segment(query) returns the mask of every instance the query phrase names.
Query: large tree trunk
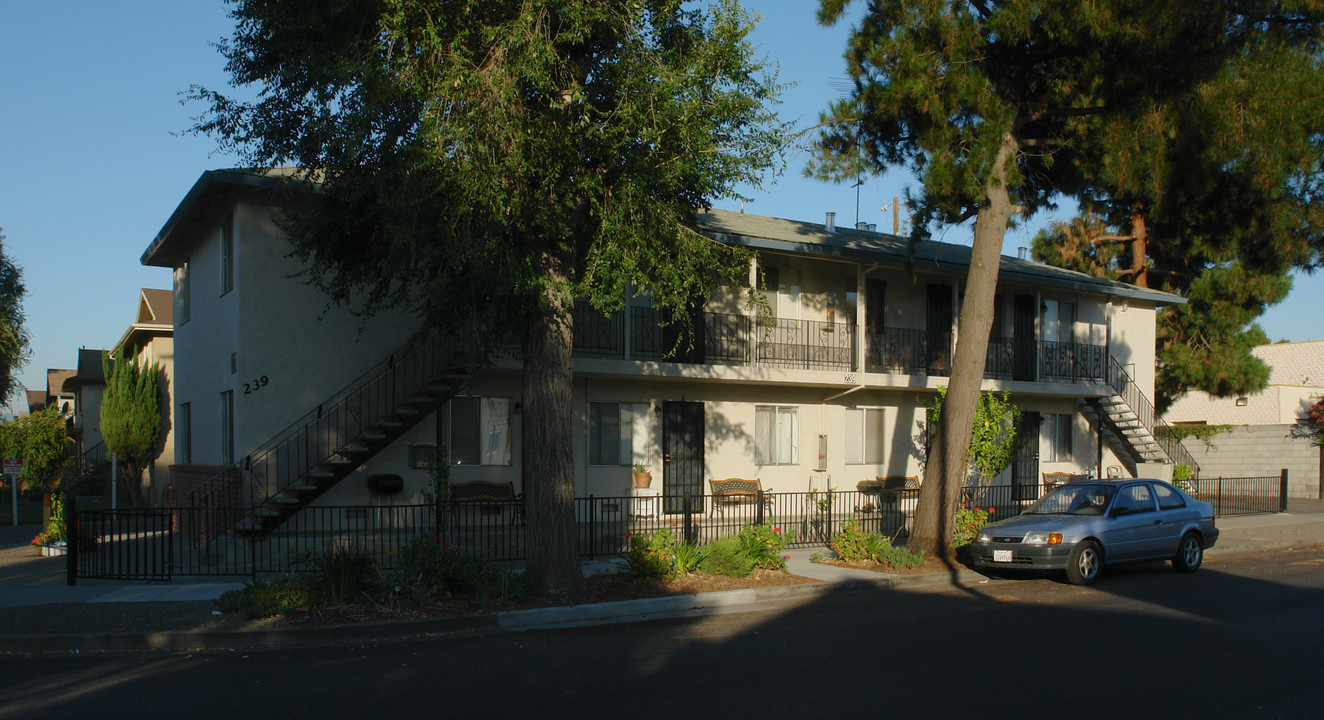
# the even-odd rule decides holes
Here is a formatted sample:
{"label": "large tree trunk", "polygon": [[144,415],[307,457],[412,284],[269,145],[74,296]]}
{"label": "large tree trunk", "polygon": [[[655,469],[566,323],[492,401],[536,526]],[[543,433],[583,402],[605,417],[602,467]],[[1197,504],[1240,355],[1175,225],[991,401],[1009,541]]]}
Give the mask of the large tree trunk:
{"label": "large tree trunk", "polygon": [[577,587],[583,579],[576,543],[571,416],[573,325],[571,311],[573,302],[568,283],[572,260],[546,253],[539,258],[543,277],[547,279],[538,311],[531,317],[524,344],[523,403],[524,410],[522,475],[527,515],[527,548],[528,566],[545,590],[557,594]]}
{"label": "large tree trunk", "polygon": [[1007,188],[1006,170],[1014,149],[1014,139],[1008,134],[1000,148],[975,224],[970,268],[960,315],[959,334],[953,364],[953,371],[944,402],[935,441],[930,450],[910,538],[907,542],[908,549],[942,557],[951,554],[952,524],[961,489],[965,483],[970,439],[984,372],[989,332],[992,325],[995,293],[1003,240],[1008,222],[1014,211]]}

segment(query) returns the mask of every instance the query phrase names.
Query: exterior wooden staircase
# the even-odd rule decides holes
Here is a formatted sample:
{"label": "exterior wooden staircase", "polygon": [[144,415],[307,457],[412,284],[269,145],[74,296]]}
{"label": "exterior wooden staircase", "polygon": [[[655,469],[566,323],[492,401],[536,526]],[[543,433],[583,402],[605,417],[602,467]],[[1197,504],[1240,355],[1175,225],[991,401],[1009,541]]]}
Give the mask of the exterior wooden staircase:
{"label": "exterior wooden staircase", "polygon": [[454,349],[453,343],[437,338],[406,345],[235,464],[197,487],[186,496],[191,506],[223,511],[240,497],[245,505],[220,514],[228,519],[211,525],[200,539],[205,541],[234,531],[261,537],[275,530],[465,388],[477,367]]}

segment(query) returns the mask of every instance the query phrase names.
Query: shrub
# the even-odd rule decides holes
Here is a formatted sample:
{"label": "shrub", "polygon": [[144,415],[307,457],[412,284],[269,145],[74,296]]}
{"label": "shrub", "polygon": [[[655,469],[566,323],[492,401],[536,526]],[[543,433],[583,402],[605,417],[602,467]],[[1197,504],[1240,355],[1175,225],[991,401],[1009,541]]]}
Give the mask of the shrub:
{"label": "shrub", "polygon": [[704,555],[703,548],[696,543],[681,543],[676,546],[674,570],[676,576],[686,575],[697,569]]}
{"label": "shrub", "polygon": [[746,577],[755,569],[757,563],[739,539],[734,537],[724,537],[705,546],[699,568],[703,572],[715,575],[724,575],[741,578]]}
{"label": "shrub", "polygon": [[240,612],[249,618],[261,618],[285,615],[308,609],[311,604],[306,582],[302,578],[288,576],[271,583],[262,582],[246,583],[243,588],[225,592],[217,601],[218,605],[223,612]]}
{"label": "shrub", "polygon": [[744,553],[756,567],[766,569],[785,569],[785,559],[782,552],[787,543],[779,528],[766,524],[761,525],[746,525],[737,533],[737,539]]}
{"label": "shrub", "polygon": [[842,533],[830,544],[839,559],[877,562],[895,568],[906,568],[915,567],[923,563],[923,554],[911,552],[905,549],[893,546],[891,539],[881,533],[866,533],[860,530],[854,519],[842,522]]}
{"label": "shrub", "polygon": [[954,549],[959,549],[969,545],[977,538],[979,532],[989,521],[993,508],[986,511],[981,508],[967,508],[963,506],[956,511],[953,523],[953,540],[952,544]]}
{"label": "shrub", "polygon": [[311,566],[311,572],[304,578],[311,600],[317,604],[345,604],[356,597],[379,587],[382,579],[380,571],[374,558],[358,547],[345,544],[333,544],[321,550],[302,555],[297,560]]}
{"label": "shrub", "polygon": [[440,597],[447,598],[476,592],[481,583],[485,570],[485,561],[459,550],[451,550],[432,538],[419,537],[412,540],[399,551],[390,578],[390,583],[396,594],[405,600],[416,600],[428,597]]}
{"label": "shrub", "polygon": [[677,542],[673,533],[668,529],[662,529],[650,533],[642,534],[627,534],[628,548],[625,563],[627,571],[636,576],[643,578],[653,578],[670,577],[676,575],[676,561]]}

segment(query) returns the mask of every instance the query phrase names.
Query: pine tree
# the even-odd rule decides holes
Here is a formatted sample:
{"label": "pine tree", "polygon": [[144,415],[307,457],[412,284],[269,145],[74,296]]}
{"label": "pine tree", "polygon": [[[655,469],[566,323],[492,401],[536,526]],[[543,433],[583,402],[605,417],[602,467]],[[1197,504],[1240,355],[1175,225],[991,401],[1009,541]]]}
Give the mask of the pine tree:
{"label": "pine tree", "polygon": [[101,432],[108,451],[119,455],[125,462],[126,474],[133,497],[140,506],[145,502],[141,478],[142,471],[148,462],[159,453],[161,437],[161,395],[159,383],[160,368],[158,363],[142,368],[136,356],[126,362],[121,348],[113,357],[103,352],[102,364],[106,380],[106,389],[102,400],[100,422]]}
{"label": "pine tree", "polygon": [[[1258,42],[1308,43],[1319,26],[1317,3],[1254,1],[1233,4],[1212,0],[1157,4],[1149,0],[1105,0],[1089,3],[1062,0],[938,2],[931,0],[874,1],[848,41],[846,58],[855,89],[848,98],[833,104],[824,118],[819,159],[809,171],[838,179],[853,179],[857,173],[907,165],[923,183],[911,196],[913,237],[920,240],[933,228],[974,219],[971,265],[960,317],[960,333],[942,419],[926,470],[909,545],[942,555],[950,550],[950,525],[965,476],[971,426],[980,389],[1002,240],[1014,215],[1030,216],[1058,195],[1086,188],[1116,156],[1120,143],[1099,147],[1100,130],[1140,126],[1148,110],[1191,95],[1221,73],[1250,46]],[[831,23],[841,19],[849,0],[821,0],[820,20]]]}
{"label": "pine tree", "polygon": [[1254,321],[1290,290],[1290,268],[1319,264],[1324,246],[1324,140],[1324,58],[1320,53],[1320,26],[1304,16],[1281,18],[1279,32],[1264,31],[1240,46],[1221,70],[1181,96],[1154,101],[1140,113],[1093,118],[1087,125],[1090,159],[1080,164],[1084,182],[1071,193],[1081,202],[1082,216],[1035,237],[1035,257],[1059,266],[1183,295],[1188,304],[1168,307],[1159,314],[1157,404],[1160,410],[1189,388],[1221,396],[1257,392],[1266,385],[1269,369],[1250,352],[1268,339]]}

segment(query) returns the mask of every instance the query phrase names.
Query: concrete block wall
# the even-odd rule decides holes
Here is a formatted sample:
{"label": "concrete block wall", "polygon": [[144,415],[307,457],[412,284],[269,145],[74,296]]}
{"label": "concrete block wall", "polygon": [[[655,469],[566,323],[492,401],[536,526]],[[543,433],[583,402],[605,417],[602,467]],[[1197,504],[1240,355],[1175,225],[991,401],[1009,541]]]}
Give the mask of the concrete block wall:
{"label": "concrete block wall", "polygon": [[1257,477],[1277,475],[1285,468],[1289,471],[1289,496],[1297,498],[1320,498],[1321,448],[1306,437],[1298,425],[1237,425],[1211,438],[1211,446],[1196,438],[1185,438],[1183,444],[1200,466],[1201,478],[1224,477]]}

